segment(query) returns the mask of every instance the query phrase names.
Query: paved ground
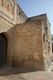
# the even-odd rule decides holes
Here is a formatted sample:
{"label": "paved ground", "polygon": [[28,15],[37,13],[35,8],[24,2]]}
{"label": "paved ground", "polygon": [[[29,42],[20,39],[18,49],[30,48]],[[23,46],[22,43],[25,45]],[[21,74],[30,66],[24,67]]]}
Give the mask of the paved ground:
{"label": "paved ground", "polygon": [[[12,69],[10,68],[6,69],[6,67],[1,69],[0,70],[0,80],[53,80],[53,71],[52,73],[53,69],[53,63],[52,63],[48,71],[47,72],[45,71],[41,71],[33,72],[25,73],[21,73],[17,74],[17,69]],[[6,74],[5,75],[5,73],[6,73]],[[11,73],[11,74],[10,75],[10,73]]]}
{"label": "paved ground", "polygon": [[29,73],[25,73],[12,75],[2,76],[0,76],[0,80],[53,80],[53,72],[33,72]]}

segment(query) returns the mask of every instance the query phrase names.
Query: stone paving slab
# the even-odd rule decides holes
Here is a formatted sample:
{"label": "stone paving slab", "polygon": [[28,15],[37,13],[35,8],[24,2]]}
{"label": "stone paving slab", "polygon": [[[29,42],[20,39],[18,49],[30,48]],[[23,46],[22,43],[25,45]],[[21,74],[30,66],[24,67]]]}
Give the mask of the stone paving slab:
{"label": "stone paving slab", "polygon": [[44,72],[40,71],[42,72],[36,72],[24,73],[12,75],[2,76],[0,76],[0,80],[53,80],[53,72]]}

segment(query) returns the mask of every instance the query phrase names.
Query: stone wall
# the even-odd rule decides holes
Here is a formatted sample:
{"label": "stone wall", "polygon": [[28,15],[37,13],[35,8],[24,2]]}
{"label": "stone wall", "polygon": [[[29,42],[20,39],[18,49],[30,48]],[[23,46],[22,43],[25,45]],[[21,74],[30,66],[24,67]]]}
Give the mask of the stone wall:
{"label": "stone wall", "polygon": [[[25,14],[16,2],[16,0],[11,1],[13,0],[0,0],[0,14],[1,12],[0,16],[1,16],[6,19],[10,22],[14,24],[15,25],[16,24],[20,24],[26,21],[27,17]],[[21,12],[21,16],[20,14]]]}
{"label": "stone wall", "polygon": [[42,31],[43,35],[43,53],[44,59],[45,69],[47,70],[49,67],[51,63],[52,51],[51,36],[51,32],[50,27],[51,27],[49,22],[47,18],[46,17],[47,22],[46,20],[46,25],[44,26],[43,24],[44,28],[43,26],[43,33]]}
{"label": "stone wall", "polygon": [[[53,38],[52,38],[52,41],[51,41],[52,42],[52,61],[53,61]],[[52,36],[53,37],[53,36]]]}
{"label": "stone wall", "polygon": [[53,34],[51,36],[52,38],[52,42],[51,40],[52,46],[52,57],[53,55]]}
{"label": "stone wall", "polygon": [[50,38],[51,34],[49,31],[50,29],[49,23],[47,21],[47,17],[46,15],[42,15],[42,16],[33,17],[28,19],[25,23],[21,24],[15,26],[6,33],[9,35],[8,40],[9,40],[8,45],[9,43],[8,48],[8,52],[7,61],[10,66],[12,66],[20,68],[26,68],[24,69],[32,71],[35,70],[48,70],[49,67],[51,63],[51,55],[52,57],[51,50],[51,36]]}
{"label": "stone wall", "polygon": [[5,11],[6,9],[9,13],[13,14],[14,2],[10,0],[0,0],[0,7],[1,5],[4,9],[5,7]]}
{"label": "stone wall", "polygon": [[[27,19],[27,17],[24,13],[19,6],[15,5],[15,12],[14,16],[13,13],[12,15],[10,10],[10,13],[6,10],[6,8],[1,7],[4,6],[2,2],[1,1],[2,1],[4,0],[0,0],[0,3],[1,4],[0,9],[0,33],[4,33],[7,38],[8,42],[7,53],[7,64],[9,64],[9,65],[14,67],[23,68],[21,69],[25,68],[25,70],[35,71],[36,70],[47,70],[49,65],[48,64],[50,63],[51,51],[51,36],[50,38],[51,34],[50,31],[50,27],[48,26],[50,26],[48,21],[47,18],[46,14],[34,17]],[[45,33],[45,29],[47,28],[48,30],[46,32],[46,36],[44,37],[44,41],[43,42],[43,37]],[[15,27],[15,24],[19,24],[17,25]],[[18,8],[19,10],[16,9]],[[46,37],[46,40],[45,38]]]}
{"label": "stone wall", "polygon": [[6,32],[11,28],[14,26],[14,25],[7,20],[1,17],[0,18],[0,33],[5,32]]}
{"label": "stone wall", "polygon": [[42,38],[43,50],[44,63],[45,70],[47,70],[49,67],[51,63],[52,50],[51,37],[51,29],[50,31],[51,27],[51,26],[48,19],[47,14],[42,14],[44,15],[41,15],[34,17],[29,18],[29,20],[34,21],[32,20],[36,20],[37,21],[38,19],[38,23],[41,19],[42,21],[42,27],[43,25],[42,30]]}
{"label": "stone wall", "polygon": [[28,72],[28,70],[32,71],[35,70],[33,71],[38,70],[44,70],[44,64],[43,55],[42,40],[42,25],[41,21],[37,22],[39,21],[30,21],[19,25],[17,25],[6,33],[9,34],[9,43],[10,43],[8,47],[8,64],[10,64],[10,65],[15,67],[22,68],[26,69]]}
{"label": "stone wall", "polygon": [[16,23],[22,23],[26,21],[27,20],[27,16],[26,15],[17,3],[16,13],[17,11],[16,18]]}

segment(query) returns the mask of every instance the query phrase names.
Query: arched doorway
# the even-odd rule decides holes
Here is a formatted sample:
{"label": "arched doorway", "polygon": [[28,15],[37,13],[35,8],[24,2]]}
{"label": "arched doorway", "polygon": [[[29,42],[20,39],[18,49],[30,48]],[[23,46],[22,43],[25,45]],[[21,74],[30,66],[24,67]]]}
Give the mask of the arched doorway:
{"label": "arched doorway", "polygon": [[2,33],[0,35],[0,67],[5,65],[7,61],[7,40],[6,36]]}

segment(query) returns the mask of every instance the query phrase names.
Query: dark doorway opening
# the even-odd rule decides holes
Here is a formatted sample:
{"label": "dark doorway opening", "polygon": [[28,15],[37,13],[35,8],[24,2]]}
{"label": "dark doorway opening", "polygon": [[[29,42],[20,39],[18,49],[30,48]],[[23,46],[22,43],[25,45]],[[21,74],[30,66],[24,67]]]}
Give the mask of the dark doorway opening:
{"label": "dark doorway opening", "polygon": [[2,33],[0,35],[0,67],[4,66],[5,64],[6,66],[7,60],[7,40],[6,36]]}

